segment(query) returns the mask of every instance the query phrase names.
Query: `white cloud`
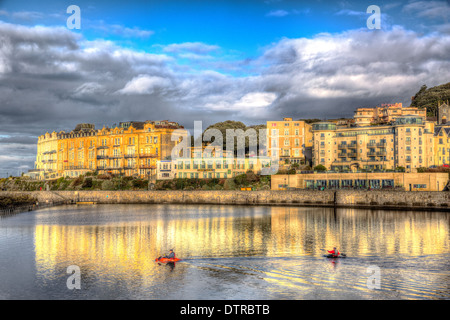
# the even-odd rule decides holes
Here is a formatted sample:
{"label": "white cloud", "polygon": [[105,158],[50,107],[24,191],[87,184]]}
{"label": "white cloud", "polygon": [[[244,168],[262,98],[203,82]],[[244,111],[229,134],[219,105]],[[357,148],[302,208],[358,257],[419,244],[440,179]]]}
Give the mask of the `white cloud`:
{"label": "white cloud", "polygon": [[199,42],[183,42],[185,43],[172,44],[164,46],[163,49],[164,52],[176,53],[183,52],[192,52],[198,54],[203,54],[208,53],[213,51],[217,51],[220,47],[216,45],[211,45]]}
{"label": "white cloud", "polygon": [[275,100],[278,96],[274,93],[264,92],[251,92],[243,96],[240,100],[236,102],[234,106],[240,108],[240,107],[245,108],[258,108],[270,106]]}
{"label": "white cloud", "polygon": [[266,16],[271,17],[283,17],[289,15],[289,12],[285,10],[279,9],[277,10],[273,10],[266,14]]}
{"label": "white cloud", "polygon": [[140,76],[135,77],[126,84],[124,88],[118,91],[118,93],[123,94],[151,94],[157,89],[166,88],[171,86],[171,81],[168,79],[156,76],[142,75],[138,75]]}
{"label": "white cloud", "polygon": [[419,17],[434,19],[435,18],[448,18],[450,15],[450,3],[443,1],[413,1],[404,6],[403,9],[404,12],[410,14],[415,14]]}

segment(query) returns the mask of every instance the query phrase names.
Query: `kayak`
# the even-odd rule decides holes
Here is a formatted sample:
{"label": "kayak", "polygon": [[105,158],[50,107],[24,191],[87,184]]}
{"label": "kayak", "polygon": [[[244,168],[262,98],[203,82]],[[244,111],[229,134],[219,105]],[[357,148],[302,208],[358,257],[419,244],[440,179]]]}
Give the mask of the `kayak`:
{"label": "kayak", "polygon": [[182,259],[174,258],[169,258],[159,257],[161,258],[156,258],[155,261],[163,263],[177,262],[181,260]]}
{"label": "kayak", "polygon": [[344,254],[340,254],[339,256],[335,256],[331,254],[327,254],[329,255],[325,255],[325,257],[330,258],[346,258],[346,255]]}

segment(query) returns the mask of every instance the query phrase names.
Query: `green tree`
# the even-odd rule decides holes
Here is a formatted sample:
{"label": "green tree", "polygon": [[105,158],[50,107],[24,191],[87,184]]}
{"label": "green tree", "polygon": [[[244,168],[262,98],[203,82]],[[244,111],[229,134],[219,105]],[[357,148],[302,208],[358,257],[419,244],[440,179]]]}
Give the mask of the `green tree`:
{"label": "green tree", "polygon": [[324,165],[320,164],[314,167],[314,171],[317,171],[322,172],[327,171],[327,169]]}

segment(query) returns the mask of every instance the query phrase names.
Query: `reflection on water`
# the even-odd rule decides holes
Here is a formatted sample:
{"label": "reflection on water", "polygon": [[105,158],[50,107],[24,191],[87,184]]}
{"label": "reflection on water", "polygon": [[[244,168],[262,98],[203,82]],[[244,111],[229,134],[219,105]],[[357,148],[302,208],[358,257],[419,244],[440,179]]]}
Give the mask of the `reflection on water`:
{"label": "reflection on water", "polygon": [[[401,212],[322,208],[172,205],[98,205],[57,207],[0,219],[0,256],[11,264],[0,267],[0,298],[35,298],[172,299],[421,299],[450,297],[449,248],[449,214],[441,212]],[[66,268],[71,265],[79,265],[82,276],[82,290],[68,290],[66,286]],[[381,267],[382,290],[367,289],[367,267],[372,265]],[[172,247],[183,261],[169,265],[156,263],[154,259]],[[323,257],[327,250],[336,246],[349,257],[337,260]]]}

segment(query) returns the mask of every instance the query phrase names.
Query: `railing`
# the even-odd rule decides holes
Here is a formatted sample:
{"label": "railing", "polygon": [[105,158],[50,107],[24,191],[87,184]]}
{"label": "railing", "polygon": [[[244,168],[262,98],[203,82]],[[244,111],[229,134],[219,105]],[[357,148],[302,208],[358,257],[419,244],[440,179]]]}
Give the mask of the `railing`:
{"label": "railing", "polygon": [[139,154],[139,157],[142,158],[154,158],[158,157],[158,154],[156,153],[146,153],[142,154]]}
{"label": "railing", "polygon": [[60,205],[68,204],[72,202],[69,201],[53,201],[53,202],[24,205],[5,208],[1,208],[0,211],[0,216],[4,216],[18,213],[23,212],[31,211],[39,209],[44,208]]}
{"label": "railing", "polygon": [[139,168],[142,169],[156,169],[156,166],[154,165],[140,165]]}
{"label": "railing", "polygon": [[135,158],[136,156],[136,154],[125,154],[124,157],[127,158]]}

